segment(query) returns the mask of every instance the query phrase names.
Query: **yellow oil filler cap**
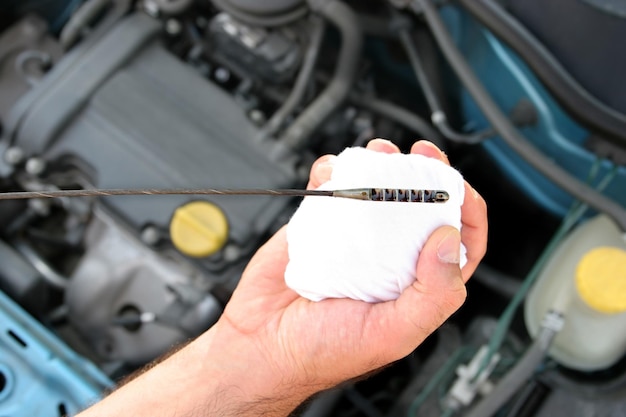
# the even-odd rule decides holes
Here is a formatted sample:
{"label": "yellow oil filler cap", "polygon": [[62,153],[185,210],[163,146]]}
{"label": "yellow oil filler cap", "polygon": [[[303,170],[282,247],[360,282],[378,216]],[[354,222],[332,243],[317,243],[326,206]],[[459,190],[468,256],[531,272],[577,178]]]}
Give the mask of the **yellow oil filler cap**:
{"label": "yellow oil filler cap", "polygon": [[581,298],[592,308],[603,313],[612,314],[626,312],[626,251],[615,247],[600,247],[589,251],[582,257],[577,266],[576,273],[576,287]]}
{"label": "yellow oil filler cap", "polygon": [[191,257],[201,258],[209,256],[217,252],[223,247],[227,240],[229,230],[228,221],[223,211],[217,205],[204,201],[196,201],[185,204],[176,209],[170,223],[170,231],[171,239],[175,247],[182,253]]}

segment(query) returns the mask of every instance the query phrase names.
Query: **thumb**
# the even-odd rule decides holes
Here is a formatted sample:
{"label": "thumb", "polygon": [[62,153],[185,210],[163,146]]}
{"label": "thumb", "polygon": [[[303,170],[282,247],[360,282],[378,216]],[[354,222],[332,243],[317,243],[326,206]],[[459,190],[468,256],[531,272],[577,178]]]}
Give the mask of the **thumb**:
{"label": "thumb", "polygon": [[461,237],[458,230],[449,226],[445,226],[436,230],[429,238],[421,252],[417,263],[416,272],[417,279],[400,296],[393,304],[395,322],[388,330],[396,336],[398,350],[394,352],[396,359],[404,356],[413,350],[463,304],[466,297],[466,289],[463,281],[459,264]]}
{"label": "thumb", "polygon": [[[445,226],[436,230],[429,238],[419,256],[416,268],[416,280],[413,286],[421,292],[429,295],[433,300],[454,302],[455,310],[459,307],[465,299],[465,288],[460,269],[461,234],[455,227]],[[462,297],[453,297],[453,295],[462,295]]]}

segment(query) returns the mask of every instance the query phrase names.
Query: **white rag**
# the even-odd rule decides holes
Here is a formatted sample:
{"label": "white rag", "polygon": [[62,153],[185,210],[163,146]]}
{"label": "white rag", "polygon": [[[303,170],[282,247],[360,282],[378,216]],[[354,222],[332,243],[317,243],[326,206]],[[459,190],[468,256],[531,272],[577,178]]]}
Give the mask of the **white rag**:
{"label": "white rag", "polygon": [[[358,188],[388,188],[446,190],[451,198],[444,203],[386,202],[353,200],[344,198],[306,197],[288,224],[287,233],[289,261],[285,274],[286,284],[303,297],[315,301],[331,298],[348,298],[370,302],[380,302],[396,299],[416,278],[415,273],[418,256],[427,239],[434,230],[446,224],[461,229],[461,207],[464,196],[464,181],[459,172],[436,159],[420,155],[388,154],[360,148],[348,148],[336,158],[330,180],[318,188],[325,190],[334,190]],[[461,244],[461,266],[466,262],[465,249]]]}

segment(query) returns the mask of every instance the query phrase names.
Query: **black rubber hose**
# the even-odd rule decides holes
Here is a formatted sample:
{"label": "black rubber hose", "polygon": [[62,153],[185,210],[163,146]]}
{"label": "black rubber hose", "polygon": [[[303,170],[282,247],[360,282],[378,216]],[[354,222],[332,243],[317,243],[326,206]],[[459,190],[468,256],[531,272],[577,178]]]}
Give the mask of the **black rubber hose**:
{"label": "black rubber hose", "polygon": [[424,138],[429,140],[441,148],[445,147],[445,143],[440,133],[435,130],[428,122],[416,114],[391,102],[383,100],[378,98],[356,93],[350,93],[350,101],[355,105],[364,108],[394,121]]}
{"label": "black rubber hose", "polygon": [[519,290],[521,286],[521,280],[509,275],[505,274],[490,267],[483,263],[480,263],[473,275],[472,280],[479,283],[493,291],[511,300]]}
{"label": "black rubber hose", "polygon": [[606,214],[614,220],[622,230],[626,232],[626,211],[622,206],[575,178],[539,151],[520,133],[506,116],[499,108],[473,71],[457,47],[451,35],[438,13],[436,8],[430,0],[413,0],[412,4],[417,12],[422,12],[437,42],[450,65],[494,129],[501,137],[505,143],[542,174],[576,198],[597,210]]}
{"label": "black rubber hose", "polygon": [[489,417],[493,415],[505,404],[509,401],[518,390],[525,385],[535,372],[536,368],[544,359],[553,341],[559,330],[557,330],[551,326],[542,326],[540,332],[535,340],[517,363],[497,384],[492,391],[467,413],[465,417]]}
{"label": "black rubber hose", "polygon": [[313,9],[338,28],[341,34],[342,44],[333,78],[324,90],[298,117],[285,131],[280,140],[290,148],[297,149],[303,147],[314,132],[347,98],[354,83],[359,66],[363,37],[358,18],[348,6],[337,0],[329,0],[316,7],[312,4]]}
{"label": "black rubber hose", "polygon": [[459,0],[464,8],[499,38],[520,55],[555,98],[576,120],[590,129],[599,133],[618,145],[626,148],[626,115],[623,114],[601,102],[577,82],[539,40],[535,37],[518,21],[496,2],[492,0]]}
{"label": "black rubber hose", "polygon": [[282,127],[287,119],[303,101],[307,88],[312,79],[313,73],[319,54],[325,30],[325,22],[318,17],[314,17],[312,23],[312,27],[307,50],[304,56],[301,68],[299,72],[295,83],[287,98],[280,108],[276,111],[264,127],[262,132],[264,137],[270,137],[277,133]]}
{"label": "black rubber hose", "polygon": [[541,382],[536,380],[532,380],[524,388],[516,399],[507,413],[505,417],[532,417],[537,415],[540,407],[551,392],[550,388]]}
{"label": "black rubber hose", "polygon": [[428,105],[431,111],[431,120],[443,136],[456,143],[471,144],[476,144],[481,142],[488,137],[481,132],[474,134],[465,134],[457,131],[451,127],[448,121],[447,116],[427,76],[424,68],[417,48],[411,37],[410,28],[403,28],[398,31],[399,39],[409,59],[410,64],[421,87]]}
{"label": "black rubber hose", "polygon": [[406,53],[416,78],[421,88],[427,103],[431,111],[434,113],[442,110],[442,106],[434,90],[431,86],[422,63],[418,50],[411,36],[410,28],[403,28],[398,31],[398,37],[402,46]]}

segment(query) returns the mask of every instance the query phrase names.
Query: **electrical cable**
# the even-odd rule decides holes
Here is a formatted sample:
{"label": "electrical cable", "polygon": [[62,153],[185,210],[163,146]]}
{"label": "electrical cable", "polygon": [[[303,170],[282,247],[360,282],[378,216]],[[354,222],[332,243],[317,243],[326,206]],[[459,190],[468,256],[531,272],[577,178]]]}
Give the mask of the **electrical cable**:
{"label": "electrical cable", "polygon": [[270,137],[277,133],[282,127],[289,116],[293,114],[296,109],[303,101],[308,86],[312,80],[314,68],[318,58],[325,30],[325,22],[317,16],[312,17],[312,26],[311,33],[309,37],[309,44],[304,56],[302,64],[296,80],[287,98],[279,109],[273,115],[263,128],[261,133],[262,137]]}
{"label": "electrical cable", "polygon": [[308,139],[314,132],[347,98],[354,83],[359,66],[363,37],[358,18],[351,8],[339,0],[328,0],[319,4],[314,0],[308,0],[313,10],[329,21],[338,28],[341,34],[342,44],[337,61],[335,72],[330,82],[322,92],[296,119],[281,136],[279,141],[294,149],[298,149],[305,145]]}
{"label": "electrical cable", "polygon": [[626,210],[619,204],[578,180],[534,147],[515,127],[497,105],[475,74],[461,53],[431,0],[412,0],[411,6],[418,13],[422,13],[445,57],[456,74],[494,129],[508,146],[539,172],[576,198],[597,210],[606,214],[616,222],[622,231],[626,231]]}
{"label": "electrical cable", "polygon": [[427,103],[431,111],[431,120],[443,136],[454,142],[466,144],[476,144],[481,142],[489,136],[481,132],[473,134],[466,134],[458,132],[449,125],[446,114],[437,96],[428,79],[416,46],[411,37],[410,31],[408,27],[402,27],[398,32],[398,37],[409,59],[410,64],[421,87]]}
{"label": "electrical cable", "polygon": [[561,105],[578,121],[592,130],[600,133],[622,147],[626,147],[626,116],[600,101],[577,82],[537,38],[495,1],[489,0],[460,0],[461,5],[474,17],[517,53],[528,65]]}

